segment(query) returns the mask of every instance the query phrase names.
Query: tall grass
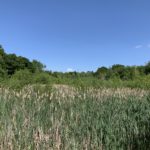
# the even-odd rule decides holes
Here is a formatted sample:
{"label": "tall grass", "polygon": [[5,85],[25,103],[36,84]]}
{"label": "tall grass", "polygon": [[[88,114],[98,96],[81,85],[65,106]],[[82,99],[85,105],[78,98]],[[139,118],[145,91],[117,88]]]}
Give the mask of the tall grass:
{"label": "tall grass", "polygon": [[148,91],[124,88],[120,89],[77,89],[66,86],[60,86],[56,85],[53,87],[37,87],[29,86],[19,91],[15,91],[11,89],[1,88],[0,91],[0,149],[25,150],[40,150],[45,149],[60,150],[58,149],[67,150],[113,150],[120,149],[125,150],[140,149],[145,150],[150,149],[150,96]]}

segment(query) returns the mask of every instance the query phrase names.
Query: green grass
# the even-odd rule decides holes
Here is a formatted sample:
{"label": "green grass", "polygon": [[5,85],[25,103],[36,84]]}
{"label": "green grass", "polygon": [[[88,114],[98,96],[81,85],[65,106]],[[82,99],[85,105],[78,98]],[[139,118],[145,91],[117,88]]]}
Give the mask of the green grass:
{"label": "green grass", "polygon": [[78,90],[74,94],[73,90],[67,89],[71,91],[69,95],[66,91],[57,90],[45,88],[45,92],[39,88],[27,87],[27,88],[17,92],[4,88],[0,89],[0,149],[27,150],[33,150],[37,149],[41,150],[45,149],[80,150],[84,149],[91,150],[127,150],[140,149],[145,150],[150,149],[150,96],[148,92],[140,96],[144,91],[138,90],[133,91],[134,94],[127,94],[126,89],[118,89],[122,93],[117,95],[113,89],[108,90],[104,90],[100,96],[95,96],[98,94],[94,90],[90,93],[89,91]]}

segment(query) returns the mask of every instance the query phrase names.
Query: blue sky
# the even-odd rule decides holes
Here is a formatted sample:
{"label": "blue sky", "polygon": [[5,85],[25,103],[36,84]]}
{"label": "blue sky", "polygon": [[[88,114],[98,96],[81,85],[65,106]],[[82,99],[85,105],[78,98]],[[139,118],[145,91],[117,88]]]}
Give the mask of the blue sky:
{"label": "blue sky", "polygon": [[148,0],[12,0],[0,0],[0,44],[3,46],[7,53],[15,53],[27,57],[31,60],[36,59],[44,63],[49,70],[58,71],[76,70],[77,71],[94,71],[101,66],[106,66],[108,67],[114,64],[135,65],[143,65],[150,60],[150,1]]}

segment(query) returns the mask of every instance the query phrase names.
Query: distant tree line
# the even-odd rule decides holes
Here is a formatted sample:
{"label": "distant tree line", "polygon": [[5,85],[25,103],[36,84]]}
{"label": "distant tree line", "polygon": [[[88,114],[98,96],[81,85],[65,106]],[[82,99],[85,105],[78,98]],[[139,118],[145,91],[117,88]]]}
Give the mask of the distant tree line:
{"label": "distant tree line", "polygon": [[64,72],[66,73],[59,72],[55,72],[47,71],[50,75],[55,77],[58,78],[69,78],[73,79],[78,78],[92,78],[90,77],[96,78],[100,80],[121,79],[119,80],[133,80],[139,77],[143,77],[149,75],[150,73],[150,63],[149,61],[146,65],[140,66],[125,66],[120,64],[116,64],[108,68],[103,66],[99,68],[94,72],[93,71],[83,72]]}
{"label": "distant tree line", "polygon": [[16,56],[16,54],[6,54],[2,46],[0,46],[0,78],[5,77],[10,77],[20,70],[27,70],[31,73],[35,74],[40,73],[45,73],[52,77],[60,79],[65,79],[63,78],[72,79],[91,78],[96,78],[100,80],[118,79],[123,80],[133,80],[138,77],[146,76],[150,74],[150,63],[149,61],[146,65],[140,66],[125,66],[120,64],[116,64],[108,68],[109,67],[103,67],[105,66],[98,68],[94,73],[93,71],[83,72],[68,72],[62,73],[64,72],[58,72],[46,71],[44,70],[45,66],[40,62],[36,60],[31,61],[27,58],[20,56]]}
{"label": "distant tree line", "polygon": [[113,65],[113,66],[109,68],[103,67],[98,68],[96,72],[95,71],[95,76],[100,79],[105,80],[117,78],[117,79],[126,80],[132,80],[136,78],[137,77],[147,75],[150,73],[150,64],[148,64],[144,66],[125,66],[120,64],[117,64]]}

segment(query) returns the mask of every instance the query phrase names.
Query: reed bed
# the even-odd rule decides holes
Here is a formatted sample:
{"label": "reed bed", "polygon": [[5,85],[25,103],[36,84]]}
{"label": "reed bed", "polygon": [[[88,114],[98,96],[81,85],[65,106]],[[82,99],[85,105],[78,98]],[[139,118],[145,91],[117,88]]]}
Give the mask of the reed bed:
{"label": "reed bed", "polygon": [[0,149],[3,150],[73,150],[127,150],[140,149],[145,150],[150,149],[150,95],[149,91],[140,89],[120,88],[116,89],[110,88],[95,89],[89,88],[83,89],[70,87],[66,85],[55,85],[51,87],[45,86],[27,86],[18,91],[7,88],[0,87]]}

